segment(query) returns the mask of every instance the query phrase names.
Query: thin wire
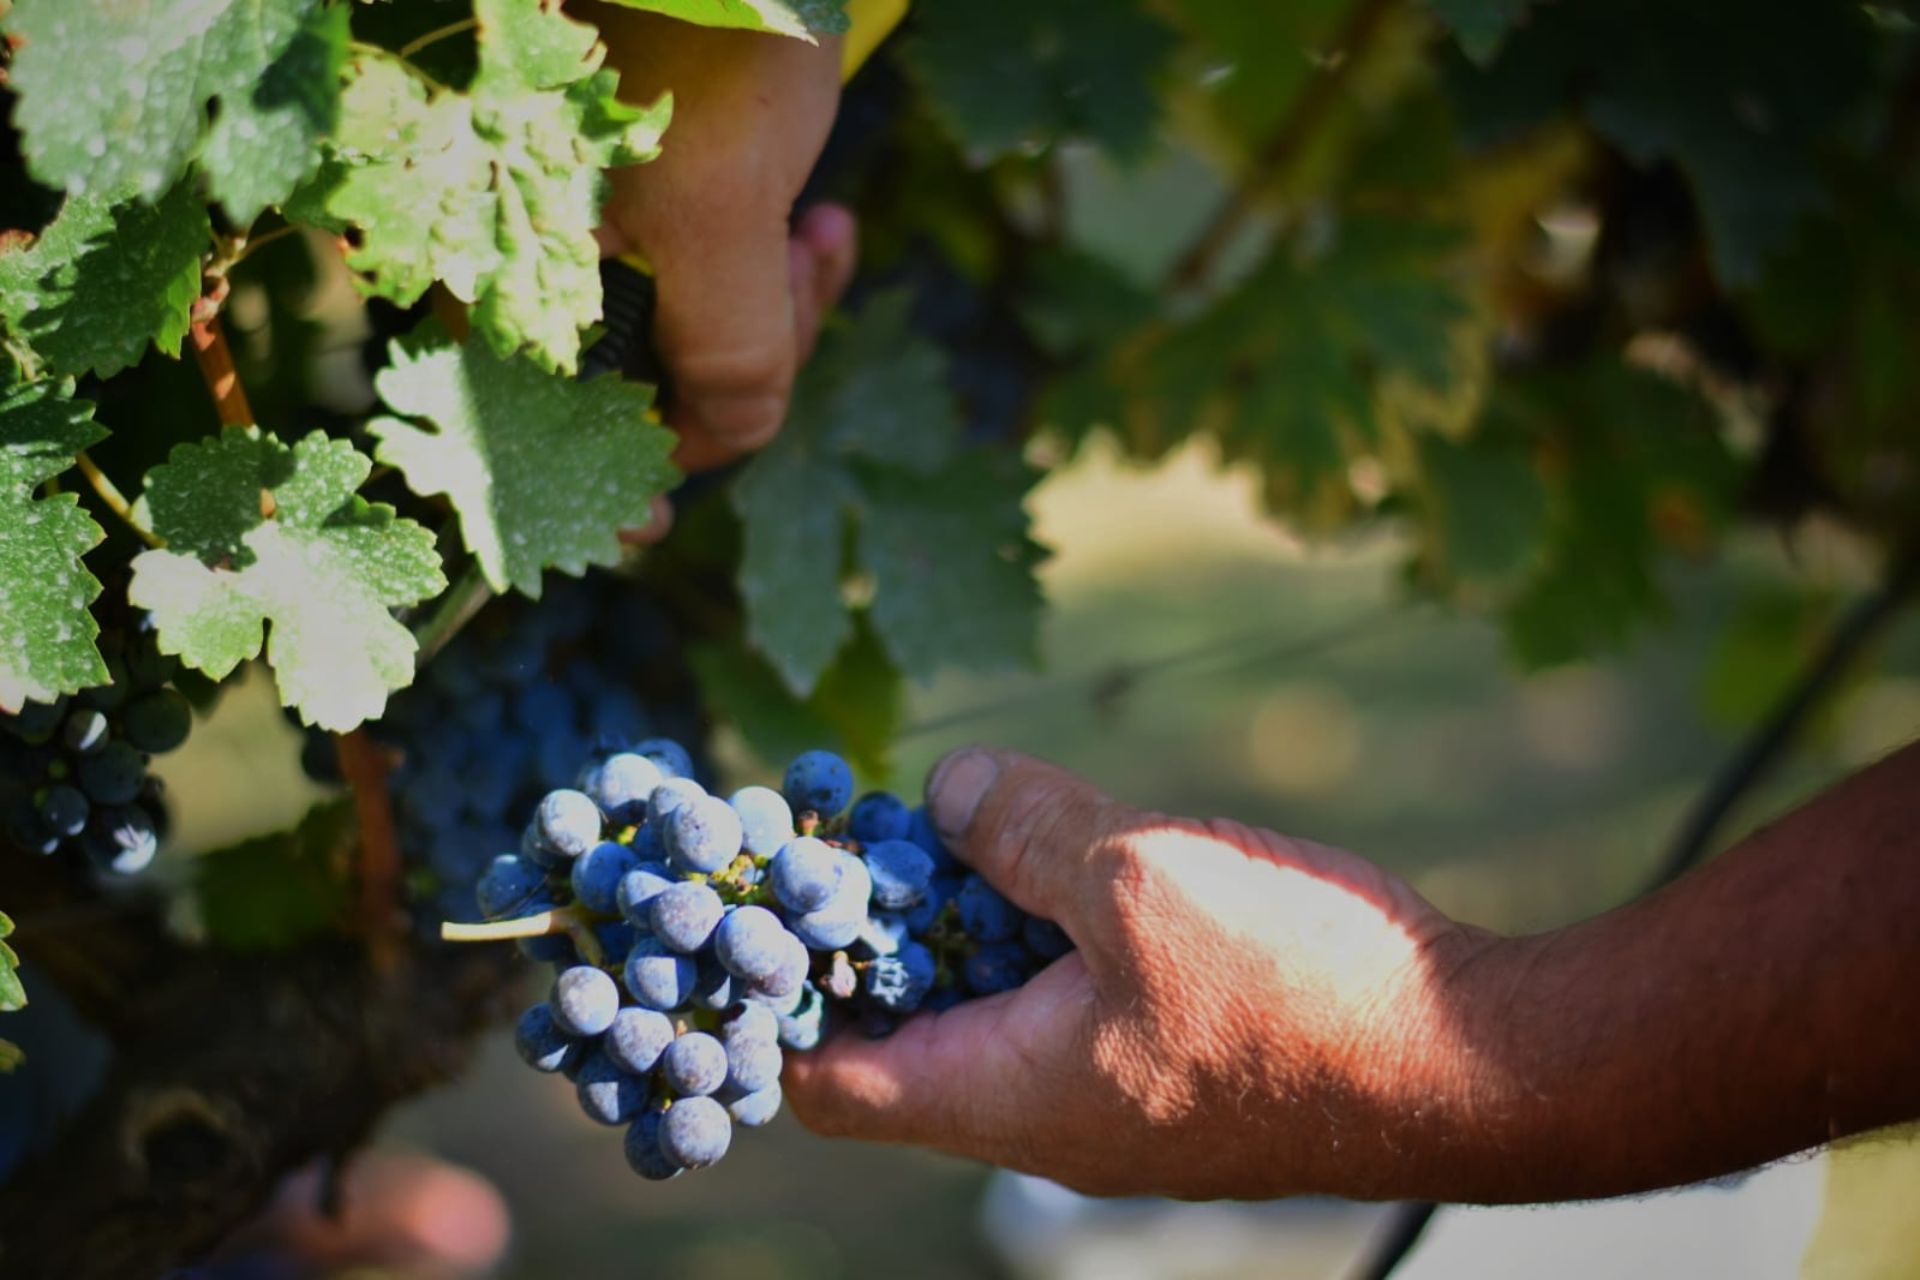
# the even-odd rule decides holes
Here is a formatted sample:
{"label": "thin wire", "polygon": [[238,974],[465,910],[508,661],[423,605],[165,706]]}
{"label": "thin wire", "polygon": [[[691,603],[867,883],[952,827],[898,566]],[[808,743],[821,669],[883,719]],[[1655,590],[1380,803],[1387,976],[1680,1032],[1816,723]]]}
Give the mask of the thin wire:
{"label": "thin wire", "polygon": [[[1710,852],[1721,829],[1739,801],[1776,766],[1827,695],[1840,683],[1866,648],[1898,614],[1920,582],[1920,554],[1897,559],[1883,584],[1854,603],[1835,625],[1801,675],[1711,779],[1636,899],[1675,881]],[[1406,1202],[1394,1206],[1371,1254],[1351,1274],[1350,1280],[1387,1280],[1416,1246],[1440,1206],[1429,1202]]]}

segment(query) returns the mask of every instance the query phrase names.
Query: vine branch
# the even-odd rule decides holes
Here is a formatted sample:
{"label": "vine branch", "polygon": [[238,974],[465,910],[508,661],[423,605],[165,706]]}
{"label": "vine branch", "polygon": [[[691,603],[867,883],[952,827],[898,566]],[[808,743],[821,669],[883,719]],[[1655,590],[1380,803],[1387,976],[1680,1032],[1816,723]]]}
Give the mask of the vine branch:
{"label": "vine branch", "polygon": [[[1715,774],[1683,822],[1674,839],[1635,898],[1645,896],[1681,877],[1712,850],[1716,837],[1736,806],[1778,765],[1810,719],[1920,587],[1920,552],[1897,556],[1881,586],[1860,599],[1844,613],[1794,683]],[[1351,1274],[1351,1280],[1387,1280],[1418,1243],[1439,1206],[1427,1201],[1395,1205],[1374,1249]]]}
{"label": "vine branch", "polygon": [[1265,192],[1294,166],[1340,96],[1350,72],[1361,59],[1394,6],[1395,0],[1356,0],[1336,40],[1334,50],[1303,89],[1277,129],[1253,159],[1239,181],[1170,270],[1164,286],[1171,292],[1184,292],[1200,286],[1211,275],[1224,251],[1234,242],[1260,204]]}
{"label": "vine branch", "polygon": [[382,749],[363,728],[335,737],[336,754],[342,776],[352,793],[360,838],[357,866],[357,917],[377,967],[390,968],[396,957],[395,945],[400,919],[398,906],[401,883],[401,863],[386,779],[387,767]]}
{"label": "vine branch", "polygon": [[231,427],[252,425],[256,422],[237,372],[219,317],[219,310],[227,291],[227,282],[223,275],[210,282],[207,291],[194,303],[190,340],[198,366],[214,402],[216,412],[223,426]]}

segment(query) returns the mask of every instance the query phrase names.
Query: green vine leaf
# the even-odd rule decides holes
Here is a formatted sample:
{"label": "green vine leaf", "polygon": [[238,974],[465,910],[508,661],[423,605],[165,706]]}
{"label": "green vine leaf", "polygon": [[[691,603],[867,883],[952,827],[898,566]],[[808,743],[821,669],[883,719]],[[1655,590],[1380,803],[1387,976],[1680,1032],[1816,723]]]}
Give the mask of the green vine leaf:
{"label": "green vine leaf", "polygon": [[148,474],[142,503],[149,525],[168,545],[136,557],[127,598],[152,612],[161,649],[217,680],[262,651],[263,634],[282,700],[311,725],[342,732],[380,713],[390,692],[412,682],[415,639],[388,611],[435,596],[446,587],[432,533],[383,504],[369,504],[355,495],[372,464],[350,445],[317,431],[290,447],[249,427],[178,447]]}
{"label": "green vine leaf", "polygon": [[[19,959],[17,953],[4,941],[14,930],[13,921],[4,913],[0,913],[0,1012],[15,1012],[27,1004],[27,996],[18,975]],[[0,1037],[0,1074],[10,1073],[24,1061],[24,1055],[18,1046]]]}
{"label": "green vine leaf", "polygon": [[352,799],[345,796],[313,806],[295,829],[248,839],[197,858],[195,888],[200,916],[209,937],[217,946],[237,951],[281,950],[330,931],[343,919],[349,902],[348,852],[356,830]]}
{"label": "green vine leaf", "polygon": [[1281,243],[1241,286],[1191,323],[1170,334],[1138,368],[1137,406],[1150,421],[1144,434],[1155,444],[1180,439],[1207,425],[1215,431],[1229,460],[1254,462],[1262,471],[1269,505],[1303,524],[1324,527],[1352,513],[1347,465],[1352,455],[1379,442],[1375,397],[1379,373],[1392,369],[1418,386],[1444,390],[1455,374],[1453,331],[1470,313],[1447,275],[1447,257],[1457,247],[1453,232],[1430,223],[1359,217],[1342,224],[1333,243],[1310,253],[1293,243]]}
{"label": "green vine leaf", "polygon": [[19,959],[17,953],[4,940],[12,934],[15,926],[6,913],[0,912],[0,1012],[14,1012],[27,1005],[27,997],[18,976]]}
{"label": "green vine leaf", "polygon": [[653,12],[703,26],[746,30],[785,35],[813,43],[816,36],[843,34],[849,27],[844,0],[611,0],[623,7]]}
{"label": "green vine leaf", "polygon": [[1032,664],[1038,659],[1037,636],[1042,599],[1034,573],[1045,551],[1028,536],[1023,497],[1034,478],[1014,456],[982,449],[960,456],[929,484],[903,473],[870,472],[866,478],[867,507],[859,538],[860,560],[874,578],[871,623],[904,674],[923,681],[949,663],[985,671]]}
{"label": "green vine leaf", "polygon": [[201,285],[201,257],[211,237],[206,210],[189,183],[180,183],[155,204],[114,204],[96,195],[70,195],[56,218],[29,248],[0,252],[0,322],[26,341],[48,370],[63,375],[95,374],[106,378],[139,362],[149,342],[175,356],[190,324],[190,311]]}
{"label": "green vine leaf", "polygon": [[[70,0],[16,0],[5,29],[17,43],[9,81],[19,100],[15,116],[31,171],[39,180],[74,193],[154,199],[170,187],[199,153],[216,194],[238,221],[286,194],[317,158],[314,142],[330,121],[330,102],[337,89],[328,57],[313,48],[344,37],[344,19],[321,14],[322,0],[150,0],[137,4],[77,4]],[[203,145],[211,112],[218,119]]]}
{"label": "green vine leaf", "polygon": [[[905,295],[874,298],[852,325],[830,331],[798,383],[786,428],[734,483],[733,503],[744,524],[740,586],[747,605],[749,639],[797,696],[808,696],[855,630],[843,589],[855,574],[869,574],[875,591],[870,617],[876,634],[899,670],[921,679],[949,659],[988,669],[1032,654],[1031,645],[1008,638],[1031,633],[1036,623],[1031,544],[1013,548],[1005,537],[1009,517],[1025,537],[1019,502],[1025,475],[1003,470],[989,479],[979,459],[959,452],[959,427],[940,355],[911,334]],[[981,596],[966,606],[964,623],[949,615],[949,583]],[[966,653],[935,630],[980,642]],[[964,517],[957,508],[973,501],[986,504]],[[919,518],[906,509],[917,502],[926,508]]]}
{"label": "green vine leaf", "polygon": [[378,392],[396,417],[376,417],[367,428],[378,441],[377,460],[400,468],[416,493],[448,495],[459,515],[464,541],[496,592],[511,587],[538,598],[543,570],[553,567],[578,577],[591,565],[613,566],[620,558],[619,530],[646,524],[652,499],[675,485],[680,475],[668,460],[676,438],[650,418],[651,388],[608,375],[582,382],[554,375],[521,358],[501,358],[481,343],[456,344],[435,327],[391,345],[392,363],[377,379]]}
{"label": "green vine leaf", "polygon": [[1091,140],[1122,159],[1136,158],[1147,149],[1160,114],[1154,86],[1175,45],[1173,29],[1135,4],[1107,0],[1034,0],[1011,6],[981,4],[976,0],[922,0],[914,6],[915,37],[907,47],[907,59],[946,127],[968,151],[986,159],[1071,138]]}
{"label": "green vine leaf", "polygon": [[73,399],[71,383],[43,381],[10,388],[0,386],[0,709],[17,710],[25,698],[45,702],[106,680],[107,672],[95,642],[99,631],[88,608],[102,588],[81,560],[105,536],[72,494],[36,498],[37,487],[71,467],[75,455],[108,434],[93,421],[91,403]]}
{"label": "green vine leaf", "polygon": [[339,5],[310,12],[249,92],[226,93],[198,157],[213,192],[235,225],[247,226],[266,208],[280,205],[321,163],[323,143],[338,123],[341,78],[350,42],[349,6]]}
{"label": "green vine leaf", "polygon": [[429,89],[391,54],[361,52],[350,64],[327,190],[319,195],[327,219],[355,228],[358,244],[347,256],[367,292],[408,305],[437,280],[473,308],[473,325],[503,356],[524,349],[537,364],[568,372],[577,364],[581,331],[602,315],[595,230],[606,193],[605,168],[653,159],[671,112],[669,97],[639,108],[617,100],[618,74],[600,67],[606,53],[595,30],[533,0],[477,0],[480,67],[465,93]]}

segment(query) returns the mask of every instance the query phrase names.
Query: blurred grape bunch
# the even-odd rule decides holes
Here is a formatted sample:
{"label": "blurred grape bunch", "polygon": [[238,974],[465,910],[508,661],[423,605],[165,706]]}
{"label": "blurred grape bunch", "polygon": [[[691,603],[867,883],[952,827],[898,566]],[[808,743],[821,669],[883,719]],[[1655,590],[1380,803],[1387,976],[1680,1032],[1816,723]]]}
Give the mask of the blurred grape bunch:
{"label": "blurred grape bunch", "polygon": [[17,713],[0,712],[0,809],[7,838],[23,850],[47,856],[66,851],[82,856],[95,872],[113,878],[144,871],[154,859],[168,827],[160,780],[147,772],[151,757],[181,747],[191,732],[193,713],[189,700],[170,683],[180,671],[177,660],[159,653],[150,629],[138,624],[102,635],[109,681],[49,703],[26,701]]}
{"label": "blurred grape bunch", "polygon": [[[430,933],[440,920],[475,920],[474,884],[495,857],[519,848],[520,816],[553,788],[571,785],[583,760],[612,748],[663,734],[693,745],[705,739],[701,707],[671,620],[637,581],[597,570],[580,579],[551,578],[540,601],[503,600],[491,605],[424,667],[415,685],[396,695],[369,733],[392,753],[390,795],[411,898],[423,907],[419,924]],[[302,763],[317,781],[340,781],[330,735],[309,731]]]}

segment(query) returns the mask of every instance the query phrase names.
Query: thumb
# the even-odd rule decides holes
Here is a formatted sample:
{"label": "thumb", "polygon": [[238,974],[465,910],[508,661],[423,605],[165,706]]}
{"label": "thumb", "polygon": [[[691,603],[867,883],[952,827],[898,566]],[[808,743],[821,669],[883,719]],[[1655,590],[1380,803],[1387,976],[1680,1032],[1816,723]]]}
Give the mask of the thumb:
{"label": "thumb", "polygon": [[1152,820],[1115,801],[1077,775],[1046,762],[1013,752],[967,747],[949,754],[932,769],[926,788],[928,813],[947,847],[1022,910],[1058,923],[1081,948],[1101,953],[1112,940],[1118,898],[1137,880],[1138,862],[1135,835]]}

